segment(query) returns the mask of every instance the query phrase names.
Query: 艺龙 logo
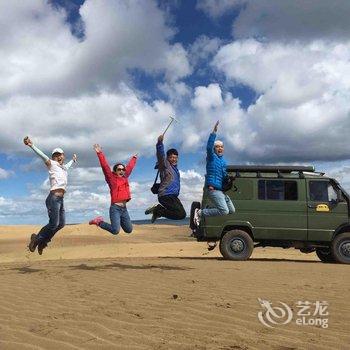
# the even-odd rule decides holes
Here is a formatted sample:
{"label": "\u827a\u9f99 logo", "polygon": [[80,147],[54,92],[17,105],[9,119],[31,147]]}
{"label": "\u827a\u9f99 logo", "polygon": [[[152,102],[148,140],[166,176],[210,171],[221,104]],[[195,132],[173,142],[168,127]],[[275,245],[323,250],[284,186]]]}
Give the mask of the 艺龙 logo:
{"label": "\u827a\u9f99 logo", "polygon": [[283,325],[287,324],[291,321],[293,317],[293,313],[290,307],[286,304],[282,302],[278,302],[283,306],[272,306],[272,302],[258,298],[259,302],[264,310],[259,312],[258,313],[258,318],[261,323],[267,327],[272,328],[278,325]]}
{"label": "\u827a\u9f99 logo", "polygon": [[[326,301],[320,301],[318,300],[314,302],[308,301],[302,301],[300,300],[295,303],[294,308],[295,324],[299,326],[313,326],[325,328],[328,328],[329,324],[328,320],[329,313],[328,308],[330,304]],[[270,328],[281,325],[285,325],[291,322],[293,318],[293,309],[286,304],[280,301],[278,302],[279,306],[273,306],[272,302],[258,298],[258,300],[263,310],[258,312],[258,320],[264,325]]]}

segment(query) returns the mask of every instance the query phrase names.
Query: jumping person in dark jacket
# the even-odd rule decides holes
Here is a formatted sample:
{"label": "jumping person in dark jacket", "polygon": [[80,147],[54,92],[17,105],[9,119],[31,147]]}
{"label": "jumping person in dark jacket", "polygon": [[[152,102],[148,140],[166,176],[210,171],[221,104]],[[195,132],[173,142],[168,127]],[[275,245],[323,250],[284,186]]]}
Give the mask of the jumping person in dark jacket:
{"label": "jumping person in dark jacket", "polygon": [[165,135],[159,135],[156,147],[156,152],[161,181],[158,194],[158,200],[160,204],[154,205],[145,210],[145,214],[147,215],[152,213],[152,217],[151,222],[153,223],[158,218],[163,217],[174,220],[181,220],[186,217],[186,213],[181,202],[178,197],[180,190],[180,174],[177,167],[178,157],[178,153],[176,149],[169,149],[165,156],[163,140]]}
{"label": "jumping person in dark jacket", "polygon": [[224,193],[222,188],[224,179],[227,175],[226,168],[226,163],[223,157],[224,149],[223,141],[216,140],[216,135],[219,123],[219,121],[217,121],[212,132],[209,137],[207,144],[207,157],[206,170],[205,187],[208,192],[208,196],[215,208],[206,208],[202,210],[198,209],[195,210],[194,221],[197,226],[199,225],[201,216],[219,216],[231,214],[235,212],[234,206],[229,196]]}

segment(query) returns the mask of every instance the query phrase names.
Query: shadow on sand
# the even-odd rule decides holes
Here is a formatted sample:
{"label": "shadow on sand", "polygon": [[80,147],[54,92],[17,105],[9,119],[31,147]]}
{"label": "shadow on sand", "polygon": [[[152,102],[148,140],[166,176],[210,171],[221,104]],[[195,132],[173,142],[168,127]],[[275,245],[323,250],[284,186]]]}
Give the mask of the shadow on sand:
{"label": "shadow on sand", "polygon": [[36,269],[28,267],[17,267],[19,268],[14,268],[8,269],[14,271],[18,271],[18,273],[25,274],[27,274],[39,272],[44,271],[41,269]]}
{"label": "shadow on sand", "polygon": [[[251,261],[262,262],[283,262],[302,263],[321,263],[320,261],[304,260],[289,259],[275,258],[250,258],[250,259],[245,262],[247,262]],[[241,262],[239,261],[234,261],[226,260],[222,257],[175,257],[169,256],[167,257],[158,257],[158,259],[170,259],[191,260],[208,260],[214,261],[212,260],[227,262],[235,263],[236,262]]]}
{"label": "shadow on sand", "polygon": [[180,271],[191,270],[192,268],[176,266],[160,265],[133,265],[129,264],[111,263],[113,264],[103,265],[90,265],[82,264],[74,266],[68,266],[73,270],[82,270],[95,271],[112,269],[129,270],[148,270],[159,269],[163,271]]}

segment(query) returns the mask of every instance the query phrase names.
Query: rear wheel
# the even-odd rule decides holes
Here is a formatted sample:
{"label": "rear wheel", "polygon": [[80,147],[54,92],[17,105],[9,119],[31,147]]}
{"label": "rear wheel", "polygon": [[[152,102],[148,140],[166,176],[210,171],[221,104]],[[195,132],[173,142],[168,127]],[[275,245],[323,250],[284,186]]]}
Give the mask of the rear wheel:
{"label": "rear wheel", "polygon": [[228,260],[247,260],[251,256],[254,246],[253,240],[247,232],[240,230],[232,230],[225,233],[220,242],[220,251],[224,258]]}
{"label": "rear wheel", "polygon": [[317,248],[316,250],[316,254],[321,261],[325,263],[330,263],[335,262],[335,260],[333,256],[330,248]]}
{"label": "rear wheel", "polygon": [[345,232],[336,236],[332,242],[331,250],[332,254],[337,262],[346,264],[350,264],[350,232]]}

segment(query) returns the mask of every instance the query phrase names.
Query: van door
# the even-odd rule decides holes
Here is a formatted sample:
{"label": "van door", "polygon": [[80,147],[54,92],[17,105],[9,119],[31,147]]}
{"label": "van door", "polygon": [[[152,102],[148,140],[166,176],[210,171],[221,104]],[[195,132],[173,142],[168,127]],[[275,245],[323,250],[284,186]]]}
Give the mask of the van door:
{"label": "van door", "polygon": [[347,203],[341,194],[338,196],[339,191],[335,187],[329,179],[307,179],[308,207],[308,241],[331,241],[334,231],[341,225],[348,222],[348,207]]}
{"label": "van door", "polygon": [[252,223],[254,227],[254,234],[256,239],[277,240],[306,240],[307,236],[307,206],[305,188],[305,179],[291,178],[289,179],[259,179],[257,182],[257,201],[251,216]]}

